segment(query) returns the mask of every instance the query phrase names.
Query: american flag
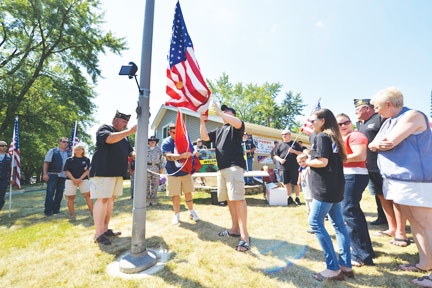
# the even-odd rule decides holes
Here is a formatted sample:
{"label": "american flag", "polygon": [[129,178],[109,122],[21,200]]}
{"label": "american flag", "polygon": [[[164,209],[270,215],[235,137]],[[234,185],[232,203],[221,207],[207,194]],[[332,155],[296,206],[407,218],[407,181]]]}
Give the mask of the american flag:
{"label": "american flag", "polygon": [[301,132],[308,134],[306,135],[311,135],[313,131],[313,127],[311,122],[310,121],[310,116],[316,111],[321,109],[320,102],[321,99],[319,99],[316,105],[313,109],[313,110],[301,129]]}
{"label": "american flag", "polygon": [[20,151],[19,136],[18,121],[18,117],[16,117],[15,122],[13,136],[10,144],[8,153],[13,157],[13,161],[12,170],[13,168],[11,175],[11,180],[12,182],[13,178],[15,174],[15,184],[18,190],[19,188],[20,190],[20,181],[21,177],[20,164]]}
{"label": "american flag", "polygon": [[208,112],[209,100],[211,93],[206,84],[201,74],[199,65],[195,57],[193,45],[185,24],[179,2],[177,2],[175,12],[172,31],[169,55],[168,56],[169,66],[167,69],[167,84],[166,93],[172,98],[164,104],[179,107],[184,107],[202,114]]}
{"label": "american flag", "polygon": [[77,121],[75,121],[75,124],[73,129],[71,135],[68,146],[68,150],[71,151],[73,151],[73,149],[79,142],[79,140],[77,134]]}

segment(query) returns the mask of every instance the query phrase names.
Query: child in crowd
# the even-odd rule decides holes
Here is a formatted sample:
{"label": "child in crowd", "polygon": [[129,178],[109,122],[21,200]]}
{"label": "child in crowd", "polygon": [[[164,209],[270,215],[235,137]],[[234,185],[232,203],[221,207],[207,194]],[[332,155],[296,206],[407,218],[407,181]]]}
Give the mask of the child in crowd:
{"label": "child in crowd", "polygon": [[307,213],[309,214],[311,208],[312,198],[309,185],[310,185],[310,169],[306,164],[306,160],[308,159],[308,155],[304,153],[297,155],[296,159],[300,167],[299,170],[298,185],[300,185],[304,194],[306,206],[307,208]]}

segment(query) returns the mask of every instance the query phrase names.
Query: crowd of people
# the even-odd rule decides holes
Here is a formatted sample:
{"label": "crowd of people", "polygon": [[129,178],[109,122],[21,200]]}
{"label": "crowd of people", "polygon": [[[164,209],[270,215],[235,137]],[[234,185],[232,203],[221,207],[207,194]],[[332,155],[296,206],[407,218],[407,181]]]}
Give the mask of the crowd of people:
{"label": "crowd of people", "polygon": [[[329,109],[316,110],[309,118],[314,131],[310,137],[310,148],[291,140],[291,131],[282,130],[282,142],[275,141],[271,156],[275,166],[276,178],[286,187],[288,204],[300,205],[300,187],[304,194],[310,228],[307,232],[315,235],[324,253],[326,269],[312,276],[317,280],[342,280],[346,277],[355,278],[353,267],[374,266],[375,253],[364,214],[360,204],[363,192],[367,186],[376,200],[378,217],[371,225],[388,224],[388,229],[372,234],[377,237],[391,237],[390,244],[405,248],[412,243],[406,232],[406,222],[409,221],[413,237],[419,253],[419,263],[400,264],[400,270],[426,273],[432,270],[432,158],[432,134],[427,117],[422,112],[403,107],[403,94],[393,86],[379,92],[371,99],[354,99],[354,105],[358,123],[354,126],[348,114],[342,113],[335,116]],[[201,220],[193,208],[192,194],[194,187],[191,173],[181,170],[183,160],[198,156],[198,150],[206,148],[202,142],[210,142],[215,149],[217,166],[218,201],[227,201],[232,222],[231,227],[217,233],[221,237],[239,237],[236,251],[245,252],[251,249],[251,240],[247,227],[247,203],[245,197],[245,184],[251,180],[243,177],[244,172],[252,169],[253,158],[256,147],[245,131],[245,123],[237,117],[235,108],[213,104],[216,115],[222,118],[224,125],[210,131],[206,129],[207,115],[200,115],[200,135],[194,152],[177,153],[175,140],[176,124],[171,124],[168,131],[169,135],[158,148],[159,139],[153,136],[148,139],[147,171],[147,205],[157,205],[157,194],[160,174],[166,169],[167,178],[166,193],[172,200],[173,214],[171,225],[180,224],[180,195],[184,195],[190,219],[196,221]],[[132,182],[131,195],[133,199],[134,157],[135,152],[128,137],[136,132],[137,126],[127,127],[130,116],[117,111],[111,125],[103,125],[96,131],[96,147],[92,160],[86,157],[85,146],[78,144],[72,151],[68,151],[68,139],[64,137],[59,139],[58,147],[49,150],[45,158],[43,168],[43,180],[47,182],[44,214],[48,216],[59,213],[63,192],[67,197],[70,221],[76,220],[74,205],[77,188],[84,196],[95,227],[94,241],[103,245],[111,244],[112,238],[122,234],[109,228],[115,199],[123,194],[123,179],[129,170]],[[6,153],[7,144],[0,140],[0,210],[4,204],[4,195],[10,179],[11,157]],[[335,251],[332,240],[324,224],[327,218],[335,229],[339,255]],[[432,287],[432,274],[411,280],[415,284],[424,287]],[[292,195],[294,186],[295,200]]]}

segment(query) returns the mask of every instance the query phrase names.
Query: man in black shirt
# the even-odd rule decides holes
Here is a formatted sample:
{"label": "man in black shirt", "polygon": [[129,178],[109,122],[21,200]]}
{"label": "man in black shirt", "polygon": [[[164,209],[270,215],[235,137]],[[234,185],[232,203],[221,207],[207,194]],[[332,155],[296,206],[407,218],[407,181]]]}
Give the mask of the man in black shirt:
{"label": "man in black shirt", "polygon": [[96,148],[92,160],[90,174],[91,179],[90,184],[90,188],[91,198],[96,200],[93,211],[95,227],[95,242],[105,245],[111,244],[111,241],[105,236],[118,236],[121,232],[114,232],[108,228],[113,208],[115,198],[122,195],[123,187],[123,177],[126,175],[128,167],[128,156],[133,154],[133,149],[127,136],[136,133],[136,125],[127,130],[127,126],[130,116],[117,111],[111,125],[102,125],[96,133]]}
{"label": "man in black shirt", "polygon": [[274,159],[280,163],[279,167],[282,179],[287,191],[288,195],[288,205],[293,204],[294,202],[291,195],[292,193],[292,189],[291,184],[294,185],[294,188],[296,196],[295,203],[299,206],[301,203],[299,197],[300,190],[300,186],[297,185],[298,179],[298,172],[299,166],[296,159],[297,155],[302,154],[301,149],[298,143],[291,140],[291,132],[288,130],[283,130],[282,133],[283,142],[276,147]]}
{"label": "man in black shirt", "polygon": [[208,116],[200,115],[200,128],[201,138],[205,141],[210,141],[214,143],[218,168],[218,201],[227,201],[232,220],[232,227],[217,234],[222,237],[232,236],[241,238],[236,248],[237,251],[244,252],[250,250],[250,238],[247,229],[247,204],[245,198],[245,188],[243,176],[246,169],[246,164],[243,156],[242,139],[245,129],[244,122],[236,117],[236,111],[232,108],[222,105],[221,110],[215,103],[213,104],[216,114],[222,118],[224,125],[209,132],[206,131],[205,122]]}
{"label": "man in black shirt", "polygon": [[[375,195],[377,206],[378,218],[370,223],[372,225],[379,225],[389,223],[389,231],[383,231],[388,233],[384,233],[389,235],[395,231],[396,227],[396,220],[392,201],[384,198],[382,189],[383,179],[379,171],[377,164],[377,152],[373,152],[367,147],[367,159],[366,166],[368,170],[369,178],[370,178],[368,187],[371,195]],[[373,105],[370,104],[370,99],[354,99],[354,104],[356,109],[355,112],[359,121],[358,126],[359,131],[363,133],[368,139],[369,144],[376,136],[383,122],[383,120],[379,114],[374,111]]]}

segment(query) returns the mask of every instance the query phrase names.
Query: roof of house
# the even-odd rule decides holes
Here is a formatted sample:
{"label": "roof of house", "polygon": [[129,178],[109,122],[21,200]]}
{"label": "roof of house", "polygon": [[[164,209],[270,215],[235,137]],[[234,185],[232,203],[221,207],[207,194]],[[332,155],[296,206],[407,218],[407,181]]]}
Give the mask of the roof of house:
{"label": "roof of house", "polygon": [[[264,126],[251,123],[245,122],[245,131],[250,134],[264,137],[268,137],[276,139],[281,140],[281,129],[278,129]],[[151,125],[151,129],[156,129],[163,118],[166,112],[169,110],[176,112],[178,108],[171,106],[161,105],[161,106]],[[199,113],[185,108],[180,108],[182,113],[194,117],[199,118]],[[222,124],[223,124],[223,120],[219,116],[208,114],[208,121],[216,122]],[[305,143],[309,143],[309,137],[303,134],[299,134],[297,140]],[[297,133],[292,132],[292,137],[294,140],[297,136]]]}

